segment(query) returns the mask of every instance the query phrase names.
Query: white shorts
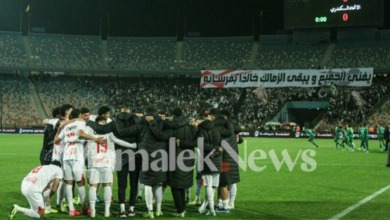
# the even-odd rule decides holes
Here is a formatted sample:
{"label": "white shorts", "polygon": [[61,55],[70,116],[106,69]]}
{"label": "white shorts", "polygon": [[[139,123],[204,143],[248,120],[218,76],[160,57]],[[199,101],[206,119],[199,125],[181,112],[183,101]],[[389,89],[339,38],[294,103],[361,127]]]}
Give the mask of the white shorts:
{"label": "white shorts", "polygon": [[204,184],[207,188],[207,186],[218,187],[219,185],[219,178],[220,174],[219,173],[217,174],[203,174],[202,178],[203,178]]}
{"label": "white shorts", "polygon": [[72,160],[65,160],[63,162],[64,180],[73,180],[77,182],[83,180],[84,176],[84,161]]}
{"label": "white shorts", "polygon": [[113,181],[113,174],[112,167],[103,167],[99,168],[91,168],[88,170],[88,174],[89,184],[106,183],[112,183]]}
{"label": "white shorts", "polygon": [[21,190],[22,194],[26,197],[30,205],[31,209],[39,213],[40,208],[41,210],[45,208],[44,200],[43,197],[42,192],[36,189],[35,185],[28,182],[24,182],[23,180],[21,187]]}

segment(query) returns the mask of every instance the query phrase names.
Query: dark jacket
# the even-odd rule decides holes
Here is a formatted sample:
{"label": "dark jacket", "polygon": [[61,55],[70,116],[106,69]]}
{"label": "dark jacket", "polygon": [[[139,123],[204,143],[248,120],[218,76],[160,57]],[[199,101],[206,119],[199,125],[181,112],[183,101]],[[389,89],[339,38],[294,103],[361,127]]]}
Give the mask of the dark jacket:
{"label": "dark jacket", "polygon": [[[242,143],[243,139],[239,136],[240,129],[237,123],[231,120],[228,120],[227,122],[233,129],[233,135],[227,139],[228,142],[232,148],[235,152],[235,154],[229,155],[226,159],[227,164],[226,165],[230,167],[228,167],[230,180],[230,184],[232,184],[240,182],[239,168],[239,164],[238,163],[239,159],[238,155],[239,155],[238,147],[238,143]],[[239,140],[237,143],[237,136]]]}
{"label": "dark jacket", "polygon": [[49,124],[48,123],[45,127],[43,141],[43,146],[41,150],[40,157],[41,166],[42,165],[47,165],[51,163],[52,159],[53,150],[54,144],[54,139],[57,132],[60,121],[58,121],[55,128],[53,125]]}
{"label": "dark jacket", "polygon": [[[136,127],[135,115],[123,112],[121,112],[115,117],[113,121],[105,125],[101,125],[92,121],[87,121],[87,125],[91,127],[96,133],[101,134],[113,133],[117,138],[130,143],[137,143],[137,148],[139,140],[140,132],[140,128]],[[126,166],[129,162],[128,153],[123,153],[121,158],[122,166]],[[115,144],[115,149],[117,150],[119,149],[123,151],[128,150],[132,150],[125,147]],[[125,129],[126,133],[122,132]],[[133,150],[136,151],[137,149]]]}
{"label": "dark jacket", "polygon": [[[142,168],[140,176],[140,182],[146,185],[153,186],[160,184],[166,181],[166,172],[168,168],[168,161],[162,157],[163,154],[167,155],[166,150],[166,141],[168,141],[171,134],[167,132],[162,132],[161,125],[156,120],[149,122],[149,127],[148,127],[142,131],[141,141],[139,145],[139,151],[146,151],[147,153],[148,160],[142,159]],[[167,167],[163,167],[163,163],[166,163]],[[158,167],[158,170],[152,169]]]}
{"label": "dark jacket", "polygon": [[[190,155],[190,150],[192,155],[195,155],[194,149],[196,144],[192,141],[195,139],[196,131],[195,127],[191,126],[189,123],[189,119],[183,116],[179,116],[181,117],[176,117],[171,121],[168,122],[166,128],[171,131],[172,135],[176,140],[180,140],[179,146],[175,148],[175,152],[169,152],[169,154],[175,153],[175,158],[177,159],[179,154],[186,158]],[[171,187],[182,189],[187,189],[193,185],[193,169],[186,171],[179,167],[176,162],[175,170],[168,172],[167,178],[168,182]],[[188,168],[194,168],[195,164],[195,158],[183,160],[184,165]]]}
{"label": "dark jacket", "polygon": [[215,125],[216,129],[220,132],[221,138],[221,144],[219,144],[223,147],[222,158],[222,163],[220,181],[220,185],[227,185],[231,184],[231,170],[233,166],[237,168],[237,164],[236,164],[234,159],[238,159],[234,156],[236,154],[236,150],[237,146],[236,138],[233,124],[229,121],[226,120],[222,117],[218,117],[215,121]]}
{"label": "dark jacket", "polygon": [[202,164],[199,165],[203,167],[203,170],[201,170],[201,174],[215,174],[220,173],[222,159],[221,154],[218,150],[218,148],[220,145],[220,139],[221,141],[220,132],[214,126],[213,122],[209,120],[205,120],[198,125],[198,129],[196,133],[196,140],[199,138],[204,138],[203,146],[197,146],[200,151],[200,156],[204,158],[209,157],[213,164],[216,169],[211,169],[204,160]]}

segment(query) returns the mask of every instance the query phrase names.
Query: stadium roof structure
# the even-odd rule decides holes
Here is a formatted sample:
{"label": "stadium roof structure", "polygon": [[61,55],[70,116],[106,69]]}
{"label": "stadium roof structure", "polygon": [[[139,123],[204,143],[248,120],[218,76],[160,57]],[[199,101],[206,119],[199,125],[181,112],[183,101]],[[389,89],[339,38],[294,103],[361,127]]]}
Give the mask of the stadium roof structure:
{"label": "stadium roof structure", "polygon": [[[123,0],[119,1],[101,0],[41,0],[37,1],[31,0],[2,0],[0,10],[0,31],[15,31],[36,32],[52,34],[93,35],[97,36],[101,35],[119,37],[172,37],[189,36],[198,37],[251,36],[286,33],[284,22],[285,16],[285,3],[292,0],[171,0]],[[384,29],[388,29],[390,25],[390,1],[384,1]],[[314,0],[294,0],[298,4]]]}

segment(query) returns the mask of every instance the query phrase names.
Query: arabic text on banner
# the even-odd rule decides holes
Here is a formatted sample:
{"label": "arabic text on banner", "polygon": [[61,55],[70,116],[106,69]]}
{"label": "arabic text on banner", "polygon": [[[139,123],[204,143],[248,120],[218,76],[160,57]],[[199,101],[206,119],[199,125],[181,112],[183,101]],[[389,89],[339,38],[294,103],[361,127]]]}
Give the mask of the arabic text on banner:
{"label": "arabic text on banner", "polygon": [[265,88],[288,87],[313,87],[337,85],[338,86],[343,86],[364,87],[371,86],[373,77],[374,68],[351,68],[347,69],[323,69],[317,70],[313,69],[301,70],[205,70],[201,71],[201,77],[200,88],[214,88],[261,87]]}

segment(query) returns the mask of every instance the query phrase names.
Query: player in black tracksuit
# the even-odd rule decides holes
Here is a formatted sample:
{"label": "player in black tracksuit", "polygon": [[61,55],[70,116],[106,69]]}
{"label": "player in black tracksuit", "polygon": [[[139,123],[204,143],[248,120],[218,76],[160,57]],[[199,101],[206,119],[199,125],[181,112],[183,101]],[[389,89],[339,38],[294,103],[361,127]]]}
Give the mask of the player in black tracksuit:
{"label": "player in black tracksuit", "polygon": [[[139,155],[135,154],[137,152],[142,128],[143,119],[138,118],[137,116],[126,112],[120,112],[112,122],[106,125],[100,125],[90,121],[86,124],[93,128],[98,134],[104,134],[112,132],[118,138],[130,143],[137,143],[137,148],[133,150],[115,144],[115,150],[122,150],[121,158],[117,158],[117,162],[116,166],[118,182],[118,195],[120,210],[118,217],[123,218],[127,217],[127,215],[131,216],[135,216],[135,204],[137,193],[138,182],[140,170],[142,163],[142,159]],[[128,178],[130,183],[130,189],[129,210],[126,214],[125,208],[126,188],[127,190]],[[135,158],[129,158],[129,155],[135,155]]]}

